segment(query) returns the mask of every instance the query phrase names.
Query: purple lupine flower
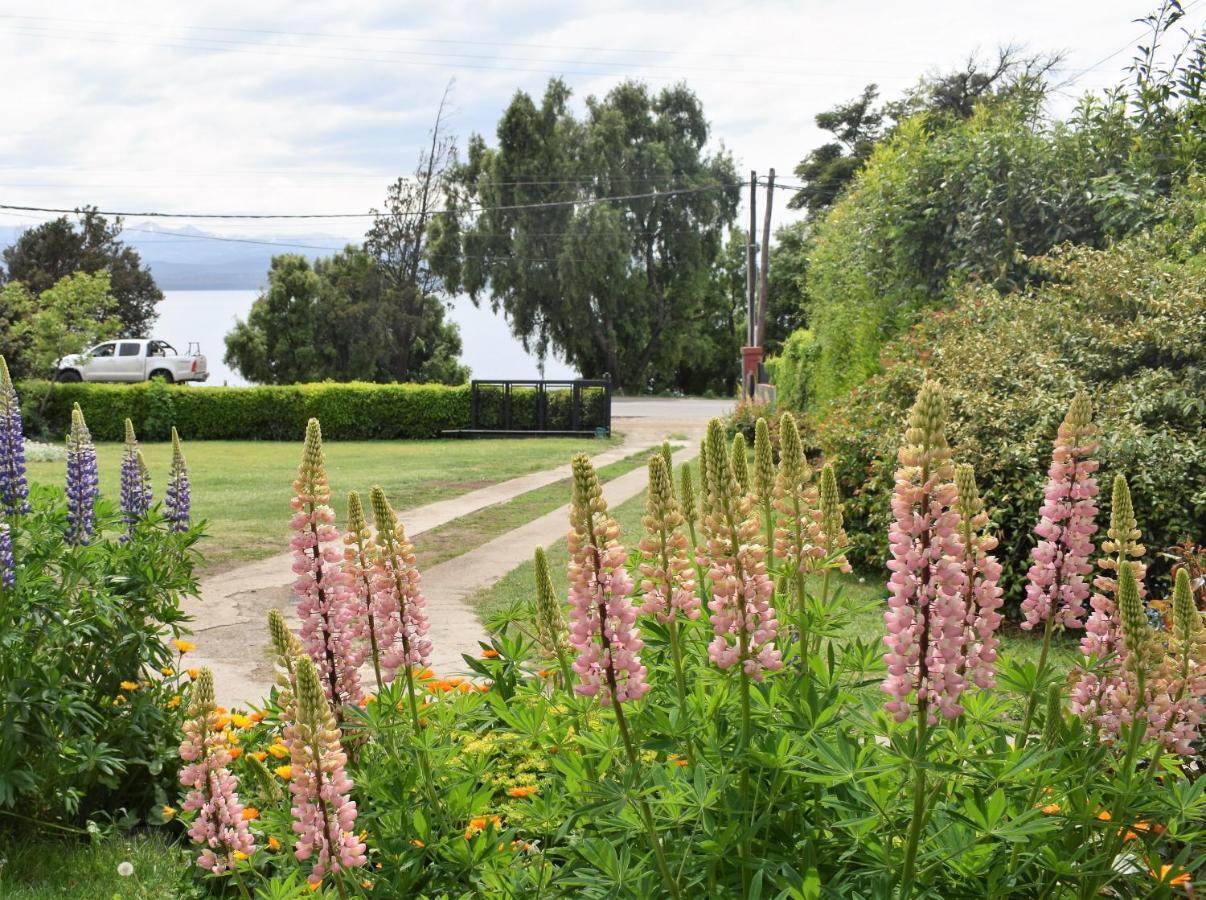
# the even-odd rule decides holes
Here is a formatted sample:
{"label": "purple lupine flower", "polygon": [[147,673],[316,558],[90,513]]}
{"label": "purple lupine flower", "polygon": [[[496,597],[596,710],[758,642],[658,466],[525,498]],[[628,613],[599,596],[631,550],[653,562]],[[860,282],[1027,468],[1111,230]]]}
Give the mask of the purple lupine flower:
{"label": "purple lupine flower", "polygon": [[28,494],[25,466],[23,429],[19,403],[5,360],[0,355],[0,503],[6,515],[29,513]]}
{"label": "purple lupine flower", "polygon": [[15,564],[13,555],[10,528],[8,524],[0,524],[0,587],[12,587],[15,583]]}
{"label": "purple lupine flower", "polygon": [[73,405],[71,430],[67,437],[67,483],[68,527],[66,537],[69,544],[83,545],[88,543],[95,528],[95,502],[98,495],[98,472],[96,452],[81,409],[78,403]]}
{"label": "purple lupine flower", "polygon": [[188,472],[177,430],[173,426],[171,435],[172,439],[172,456],[165,496],[166,518],[172,531],[183,532],[189,528],[191,501]]}
{"label": "purple lupine flower", "polygon": [[122,537],[122,541],[127,540],[135,524],[145,517],[151,506],[152,494],[148,468],[139,449],[131,420],[127,418],[125,422],[125,445],[121,467],[121,506],[124,520],[127,526],[127,534]]}

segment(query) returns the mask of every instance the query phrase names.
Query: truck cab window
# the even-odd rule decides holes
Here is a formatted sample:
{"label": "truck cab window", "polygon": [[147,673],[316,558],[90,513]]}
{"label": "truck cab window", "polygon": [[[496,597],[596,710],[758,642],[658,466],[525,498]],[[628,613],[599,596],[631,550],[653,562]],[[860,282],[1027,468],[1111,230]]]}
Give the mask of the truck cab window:
{"label": "truck cab window", "polygon": [[133,342],[124,342],[120,344],[119,355],[124,357],[133,356],[139,356],[140,344]]}
{"label": "truck cab window", "polygon": [[89,351],[89,355],[93,357],[110,357],[114,355],[115,343],[104,343],[93,348]]}

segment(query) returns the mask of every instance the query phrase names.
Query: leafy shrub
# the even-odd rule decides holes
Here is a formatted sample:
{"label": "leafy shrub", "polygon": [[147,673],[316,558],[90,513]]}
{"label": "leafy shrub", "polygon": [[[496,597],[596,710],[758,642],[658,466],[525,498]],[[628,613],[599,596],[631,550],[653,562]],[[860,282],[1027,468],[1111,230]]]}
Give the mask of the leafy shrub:
{"label": "leafy shrub", "polygon": [[816,437],[835,465],[849,503],[848,529],[859,564],[875,565],[882,561],[897,438],[907,409],[924,375],[945,385],[958,423],[950,435],[975,470],[1002,542],[998,552],[1006,571],[1005,584],[1014,588],[1027,569],[1043,478],[1056,428],[1074,394],[1083,388],[1092,395],[1098,421],[1106,423],[1098,456],[1106,473],[1126,473],[1147,544],[1164,548],[1186,538],[1199,538],[1206,515],[1206,445],[1203,428],[1206,401],[1206,270],[1194,244],[1206,188],[1199,180],[1171,210],[1171,221],[1152,234],[1128,239],[1105,251],[1065,246],[1048,257],[1031,261],[1049,281],[1039,287],[1006,295],[987,287],[963,292],[954,311],[932,313],[884,353],[884,371],[827,408],[819,418]]}
{"label": "leafy shrub", "polygon": [[[306,385],[202,388],[148,384],[123,385],[84,383],[48,385],[45,381],[22,384],[22,411],[31,433],[61,435],[68,427],[72,404],[77,402],[87,410],[89,424],[96,440],[118,441],[124,438],[124,419],[131,418],[137,431],[151,439],[165,438],[173,425],[190,439],[265,440],[291,440],[299,438],[309,417],[319,417],[344,439],[397,439],[438,437],[443,430],[469,426],[469,386],[349,383],[319,383]],[[43,395],[50,389],[43,413]]]}
{"label": "leafy shrub", "polygon": [[173,795],[178,730],[187,700],[187,680],[179,671],[180,655],[168,642],[179,635],[185,621],[177,603],[180,595],[195,592],[193,545],[201,533],[197,527],[181,534],[168,530],[157,510],[136,527],[130,540],[118,540],[126,530],[118,511],[105,500],[97,505],[97,535],[88,545],[70,546],[64,539],[67,514],[60,489],[34,488],[29,514],[9,516],[15,561],[15,584],[0,591],[0,809],[39,820],[72,821],[99,814],[134,822],[143,817],[162,822],[161,809]]}
{"label": "leafy shrub", "polygon": [[[1005,293],[1043,278],[1033,259],[1065,241],[1095,247],[1152,223],[1169,188],[1187,175],[1186,165],[1167,178],[1153,174],[1169,167],[1144,152],[1149,135],[1128,115],[1124,97],[1101,102],[1086,98],[1068,122],[1051,122],[1043,113],[1039,96],[1024,95],[982,104],[969,120],[953,123],[910,118],[876,148],[865,167],[817,226],[808,251],[808,322],[812,337],[807,356],[788,373],[781,366],[779,383],[799,409],[814,412],[879,370],[881,348],[917,321],[926,308],[947,304],[961,285],[989,285]],[[1200,134],[1200,105],[1187,104],[1186,133]]]}

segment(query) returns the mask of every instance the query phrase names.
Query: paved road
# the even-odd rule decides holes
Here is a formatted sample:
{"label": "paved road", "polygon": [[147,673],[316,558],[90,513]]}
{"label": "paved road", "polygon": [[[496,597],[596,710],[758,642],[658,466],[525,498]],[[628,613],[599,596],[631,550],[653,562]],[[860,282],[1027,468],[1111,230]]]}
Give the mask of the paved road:
{"label": "paved road", "polygon": [[672,420],[700,420],[705,422],[713,417],[722,416],[732,410],[735,402],[731,399],[678,398],[645,397],[613,397],[612,419],[634,417],[663,419]]}

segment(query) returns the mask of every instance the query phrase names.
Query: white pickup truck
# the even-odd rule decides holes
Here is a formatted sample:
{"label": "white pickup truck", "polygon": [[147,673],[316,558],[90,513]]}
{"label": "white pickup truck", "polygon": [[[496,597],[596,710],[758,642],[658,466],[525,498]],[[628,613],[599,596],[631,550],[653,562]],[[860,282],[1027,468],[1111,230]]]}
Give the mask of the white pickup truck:
{"label": "white pickup truck", "polygon": [[156,378],[169,382],[205,381],[209,377],[206,358],[198,352],[181,355],[167,342],[156,339],[122,339],[99,344],[82,353],[63,357],[56,363],[56,379],[61,382],[138,382]]}

